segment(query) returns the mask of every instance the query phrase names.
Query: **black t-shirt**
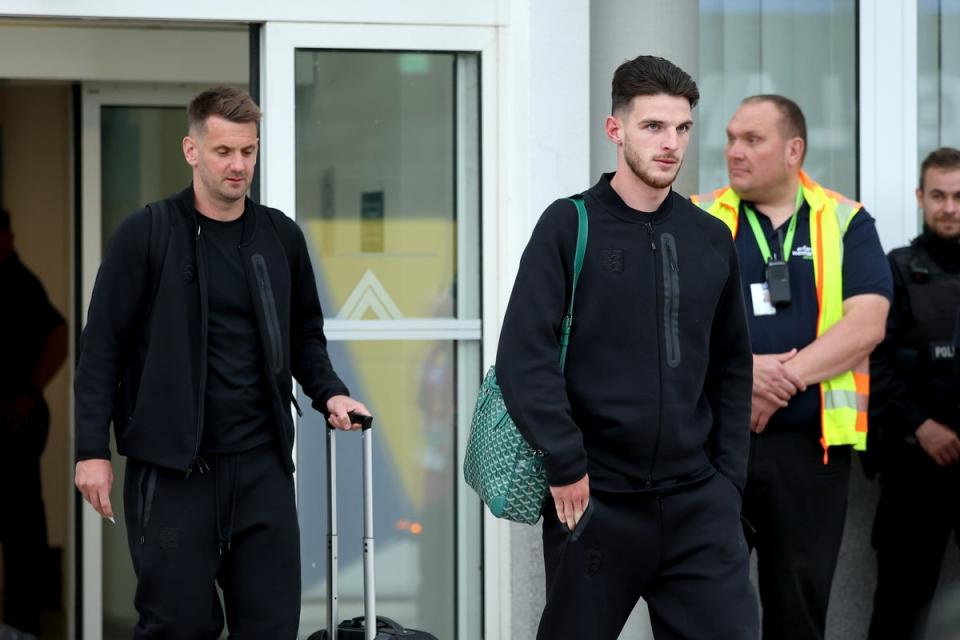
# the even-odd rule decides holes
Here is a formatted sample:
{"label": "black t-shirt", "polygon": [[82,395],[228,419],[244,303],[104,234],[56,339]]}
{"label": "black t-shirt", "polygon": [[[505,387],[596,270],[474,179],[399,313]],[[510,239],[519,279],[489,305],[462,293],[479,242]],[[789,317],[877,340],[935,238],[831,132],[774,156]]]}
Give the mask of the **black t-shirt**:
{"label": "black t-shirt", "polygon": [[201,229],[199,240],[202,244],[208,288],[208,325],[207,354],[208,360],[204,415],[204,427],[201,452],[207,454],[235,453],[261,445],[273,438],[269,400],[265,382],[262,349],[255,313],[239,248],[246,214],[234,221],[224,222],[215,220],[197,213]]}
{"label": "black t-shirt", "polygon": [[[797,225],[788,262],[792,303],[785,307],[777,308],[775,315],[758,315],[751,294],[751,285],[765,282],[765,262],[744,211],[744,202],[740,205],[738,232],[735,241],[738,252],[753,353],[758,354],[784,353],[793,348],[800,350],[816,339],[816,326],[819,311],[810,238],[810,212],[808,203],[804,201],[797,213]],[[843,237],[843,255],[842,274],[844,299],[861,294],[880,294],[892,300],[892,278],[876,229],[874,220],[864,209],[855,215]],[[820,402],[819,385],[811,385],[791,399],[787,407],[778,410],[770,419],[766,431],[820,429]],[[777,232],[766,214],[754,208],[771,252],[780,254],[780,243]],[[789,221],[781,227],[785,237]]]}
{"label": "black t-shirt", "polygon": [[20,261],[14,252],[7,261],[0,266],[0,298],[3,302],[3,311],[0,315],[0,401],[9,401],[26,391],[35,367],[51,332],[65,320],[51,304],[41,283]]}

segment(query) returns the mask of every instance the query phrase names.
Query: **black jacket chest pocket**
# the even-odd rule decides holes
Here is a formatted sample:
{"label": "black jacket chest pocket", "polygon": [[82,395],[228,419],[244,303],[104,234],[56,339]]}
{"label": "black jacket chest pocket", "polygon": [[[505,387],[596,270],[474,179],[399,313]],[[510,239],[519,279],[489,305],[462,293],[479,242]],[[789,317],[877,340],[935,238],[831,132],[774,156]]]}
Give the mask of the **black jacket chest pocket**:
{"label": "black jacket chest pocket", "polygon": [[669,233],[662,233],[660,237],[661,255],[662,264],[661,269],[663,284],[663,316],[665,349],[668,367],[675,368],[681,363],[681,356],[679,318],[680,310],[680,278],[676,242],[674,236]]}
{"label": "black jacket chest pocket", "polygon": [[280,373],[283,369],[282,337],[274,292],[266,262],[263,256],[258,253],[251,256],[256,283],[258,301],[261,307],[267,336],[269,358],[268,362],[273,373]]}

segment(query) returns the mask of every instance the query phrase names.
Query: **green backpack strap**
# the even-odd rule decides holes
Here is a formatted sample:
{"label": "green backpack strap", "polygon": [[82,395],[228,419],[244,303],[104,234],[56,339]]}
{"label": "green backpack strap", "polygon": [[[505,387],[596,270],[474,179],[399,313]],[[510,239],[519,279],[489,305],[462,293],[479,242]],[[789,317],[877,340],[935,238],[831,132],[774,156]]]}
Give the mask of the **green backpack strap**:
{"label": "green backpack strap", "polygon": [[566,315],[563,320],[560,341],[560,354],[559,358],[561,370],[564,370],[567,351],[572,324],[575,292],[582,267],[588,238],[588,220],[585,206],[582,197],[569,198],[576,207],[578,214],[578,230],[574,264],[574,271],[572,281],[571,295]]}

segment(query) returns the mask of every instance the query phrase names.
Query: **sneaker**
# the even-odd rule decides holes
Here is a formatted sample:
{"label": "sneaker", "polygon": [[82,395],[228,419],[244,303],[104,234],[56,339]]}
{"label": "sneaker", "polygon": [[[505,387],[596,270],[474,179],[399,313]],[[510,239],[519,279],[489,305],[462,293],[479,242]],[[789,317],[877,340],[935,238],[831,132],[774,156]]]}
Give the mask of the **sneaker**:
{"label": "sneaker", "polygon": [[0,640],[39,640],[39,636],[25,632],[7,625],[0,624]]}

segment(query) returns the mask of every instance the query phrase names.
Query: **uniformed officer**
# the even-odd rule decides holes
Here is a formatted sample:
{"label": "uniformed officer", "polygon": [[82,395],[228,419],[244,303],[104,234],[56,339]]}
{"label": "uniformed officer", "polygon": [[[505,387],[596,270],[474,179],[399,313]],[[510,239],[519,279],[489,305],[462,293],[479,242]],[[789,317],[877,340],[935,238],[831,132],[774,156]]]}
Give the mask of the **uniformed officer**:
{"label": "uniformed officer", "polygon": [[869,640],[904,639],[922,635],[926,610],[935,591],[943,556],[951,531],[956,535],[960,521],[960,411],[958,407],[958,377],[955,362],[955,336],[960,305],[960,149],[942,148],[931,153],[922,163],[917,199],[924,212],[924,230],[909,246],[896,249],[888,255],[896,290],[887,325],[886,337],[872,357],[873,402],[870,413],[871,424],[880,428],[879,468],[882,491],[872,535],[878,561],[878,577]]}

